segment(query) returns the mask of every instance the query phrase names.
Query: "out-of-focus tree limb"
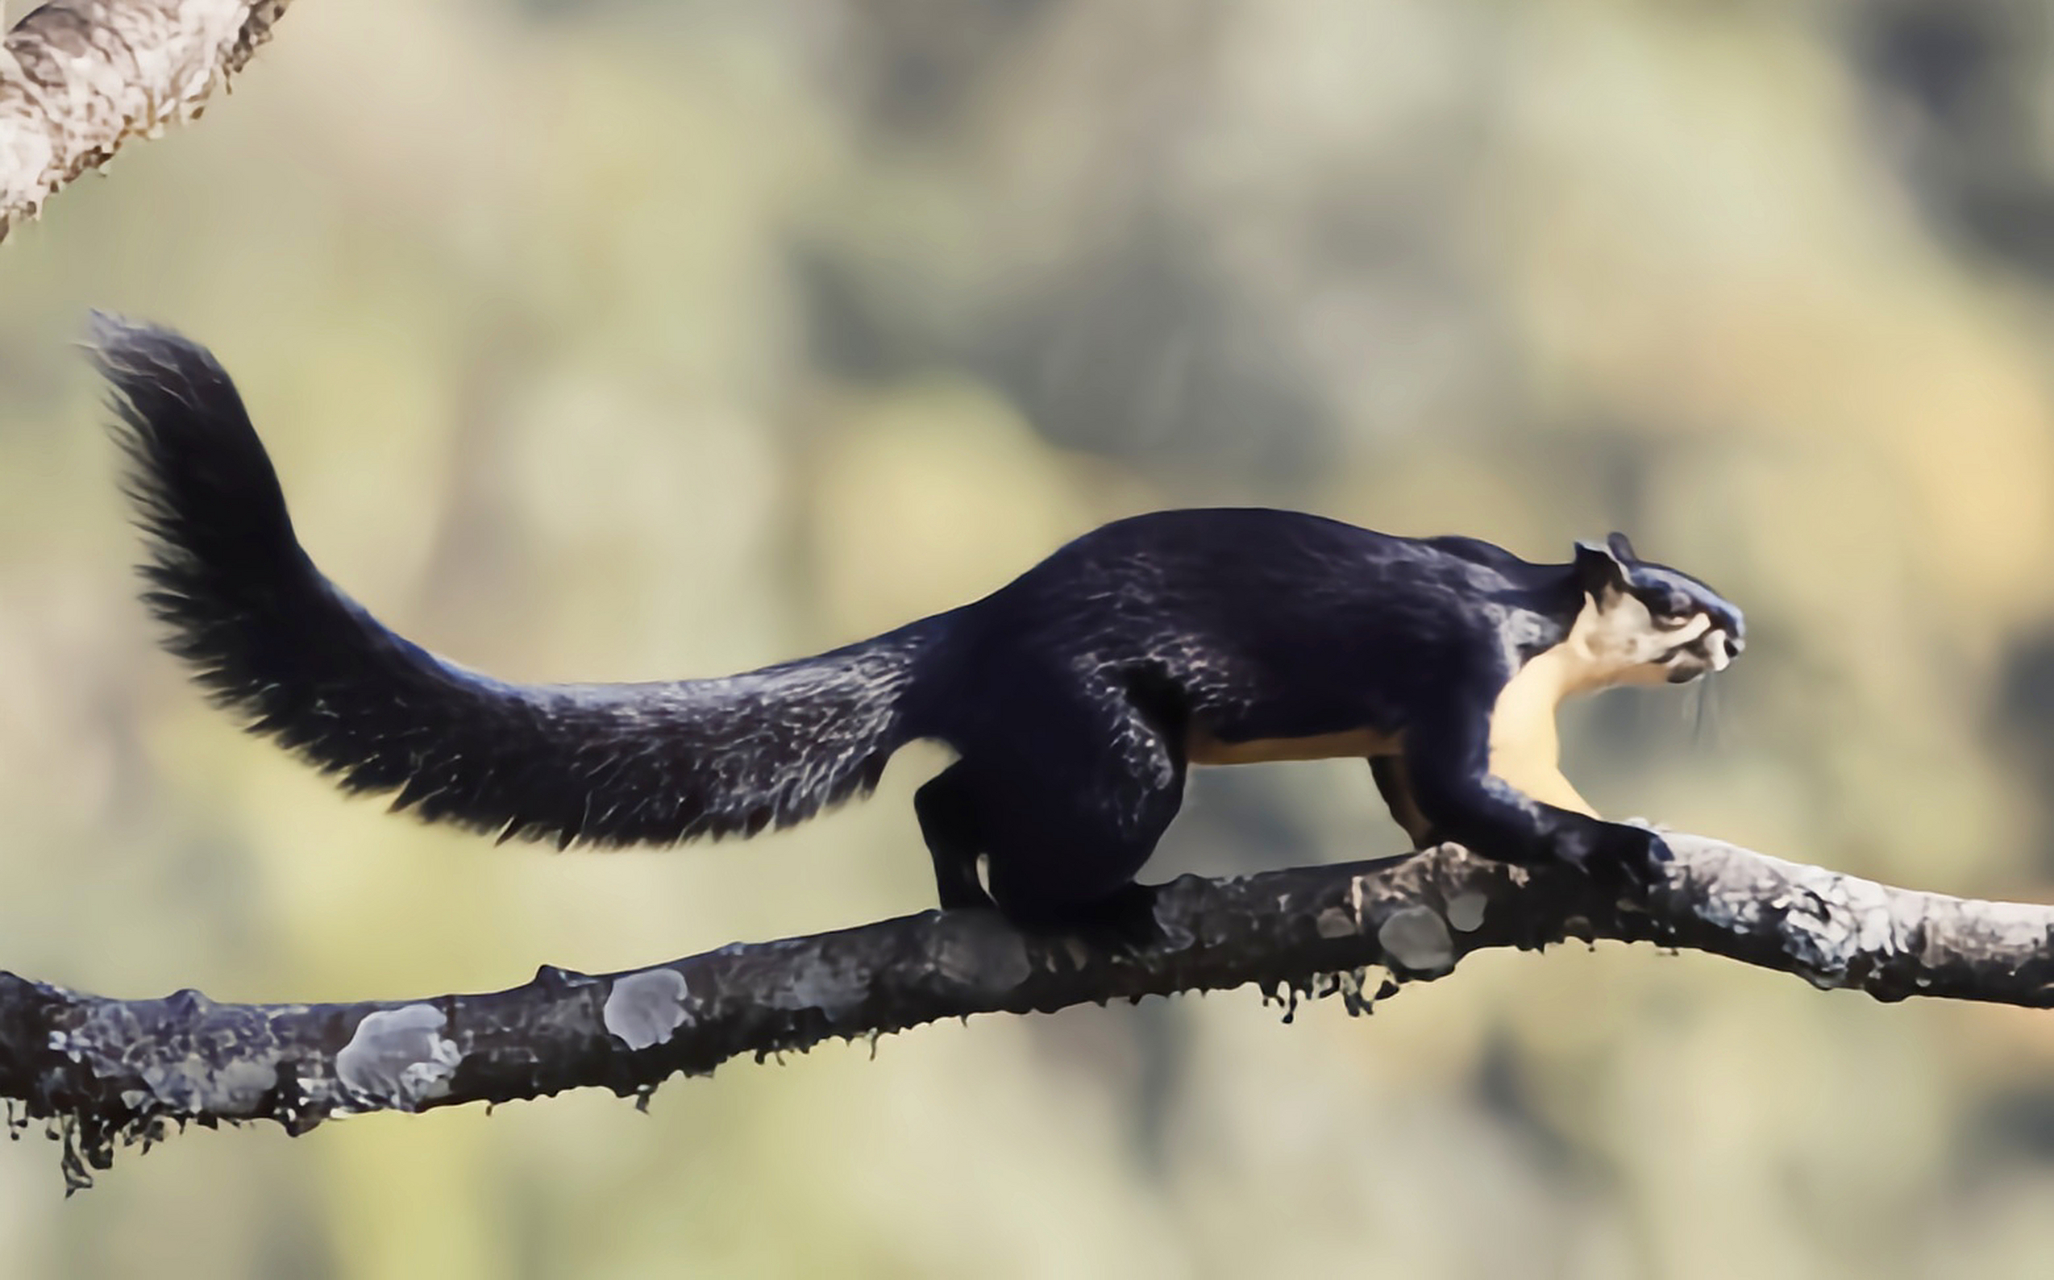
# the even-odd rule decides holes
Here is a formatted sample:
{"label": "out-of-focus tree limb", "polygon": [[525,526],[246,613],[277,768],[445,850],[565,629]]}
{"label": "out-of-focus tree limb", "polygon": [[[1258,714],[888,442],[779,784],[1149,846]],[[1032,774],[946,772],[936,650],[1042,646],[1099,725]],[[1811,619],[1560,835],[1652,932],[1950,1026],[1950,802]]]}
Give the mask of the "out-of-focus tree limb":
{"label": "out-of-focus tree limb", "polygon": [[2041,1007],[2054,1002],[2054,906],[1982,902],[1885,886],[1694,836],[1670,835],[1677,861],[1645,902],[1627,902],[1571,871],[1523,872],[1447,846],[1415,857],[1281,871],[1223,881],[1186,877],[1160,889],[1157,943],[1124,953],[1065,938],[1023,936],[989,912],[924,913],[817,936],[729,947],[646,969],[599,977],[544,967],[530,983],[498,993],[328,1005],[226,1005],[188,990],[160,1000],[106,1000],[0,973],[0,1089],[19,1125],[41,1118],[66,1139],[66,1176],[84,1186],[121,1142],[159,1138],[169,1125],[269,1118],[299,1134],[331,1116],[545,1096],[584,1085],[643,1095],[675,1072],[703,1073],[736,1056],[802,1050],[830,1037],[860,1038],[972,1013],[1048,1011],[1080,1003],[1254,985],[1282,997],[1340,995],[1354,1011],[1396,988],[1372,969],[1402,981],[1439,978],[1472,950],[1605,938],[1693,948],[1891,1000],[1919,994]]}
{"label": "out-of-focus tree limb", "polygon": [[211,92],[247,62],[291,0],[53,0],[29,12],[0,42],[0,240],[22,219],[35,216],[47,198],[82,173],[105,162],[131,136],[149,136],[175,120],[198,114]]}

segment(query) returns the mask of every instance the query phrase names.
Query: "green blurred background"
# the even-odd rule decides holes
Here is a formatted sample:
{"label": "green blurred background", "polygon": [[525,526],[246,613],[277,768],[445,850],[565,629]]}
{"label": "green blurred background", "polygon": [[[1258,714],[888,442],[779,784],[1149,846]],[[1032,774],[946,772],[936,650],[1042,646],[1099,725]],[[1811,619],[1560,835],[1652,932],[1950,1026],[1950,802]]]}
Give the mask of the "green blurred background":
{"label": "green blurred background", "polygon": [[[1924,888],[2041,899],[2054,884],[2054,32],[2038,3],[1602,3],[1579,0],[815,0],[809,3],[305,0],[205,121],[133,147],[0,247],[0,966],[107,994],[149,996],[190,984],[226,1000],[391,998],[517,984],[543,962],[599,971],[924,908],[932,891],[907,799],[939,757],[908,751],[871,804],[751,845],[566,857],[417,826],[331,788],[203,706],[132,601],[133,544],[78,339],[89,305],[165,322],[213,346],[243,386],[317,560],[398,628],[469,664],[514,678],[613,679],[723,673],[839,643],[983,592],[1095,522],[1167,504],[1288,504],[1402,533],[1471,532],[1544,560],[1615,526],[1741,601],[1755,629],[1748,656],[1700,708],[1687,693],[1611,694],[1571,717],[1568,771],[1601,807]],[[2043,1276],[2054,1273],[2054,1020],[2014,1010],[1872,1002],[1707,958],[1609,946],[1482,958],[1357,1020],[1319,1004],[1288,1026],[1252,992],[947,1026],[665,1087],[646,1116],[608,1095],[336,1123],[294,1142],[272,1129],[183,1135],[64,1204],[51,1143],[0,1144],[0,1275],[385,1277],[768,1275]],[[1204,773],[1151,873],[1224,872],[1398,850],[1362,767],[1335,762]]]}

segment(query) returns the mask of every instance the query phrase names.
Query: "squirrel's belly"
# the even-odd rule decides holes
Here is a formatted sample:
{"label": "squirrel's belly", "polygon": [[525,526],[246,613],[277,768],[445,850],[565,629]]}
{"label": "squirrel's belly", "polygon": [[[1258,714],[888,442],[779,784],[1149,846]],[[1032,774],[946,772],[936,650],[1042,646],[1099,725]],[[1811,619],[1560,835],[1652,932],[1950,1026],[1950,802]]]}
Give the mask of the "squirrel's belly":
{"label": "squirrel's belly", "polygon": [[1365,729],[1289,738],[1268,738],[1234,742],[1221,741],[1202,726],[1194,726],[1186,740],[1186,758],[1192,764],[1219,765],[1394,755],[1402,749],[1402,733],[1386,733]]}

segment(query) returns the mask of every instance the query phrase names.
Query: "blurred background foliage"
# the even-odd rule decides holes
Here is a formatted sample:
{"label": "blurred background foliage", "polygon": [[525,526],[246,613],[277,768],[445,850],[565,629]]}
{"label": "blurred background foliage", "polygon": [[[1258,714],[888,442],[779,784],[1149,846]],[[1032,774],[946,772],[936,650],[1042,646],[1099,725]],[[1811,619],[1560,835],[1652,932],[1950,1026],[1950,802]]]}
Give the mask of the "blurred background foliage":
{"label": "blurred background foliage", "polygon": [[[194,986],[230,1000],[393,997],[517,984],[543,961],[597,971],[924,908],[932,893],[907,799],[938,756],[909,751],[871,804],[745,847],[562,857],[391,820],[234,731],[155,649],[125,566],[136,556],[77,338],[88,305],[165,321],[217,348],[276,452],[306,543],[335,577],[409,635],[507,677],[601,679],[723,673],[847,640],[986,591],[1095,522],[1167,504],[1288,504],[1402,533],[1471,532],[1544,560],[1614,526],[1743,602],[1756,639],[1705,707],[1674,691],[1600,698],[1571,717],[1568,769],[1601,806],[1926,889],[2045,898],[2054,870],[2054,29],[2030,0],[1683,3],[1679,0],[808,0],[804,3],[302,0],[230,98],[67,192],[0,254],[0,751],[6,968],[114,995]],[[1484,958],[1357,1021],[1318,1005],[1287,1026],[1252,993],[944,1027],[665,1087],[647,1117],[606,1095],[336,1124],[295,1143],[273,1130],[188,1134],[61,1206],[54,1148],[36,1138],[0,1150],[0,1273],[25,1276],[1269,1275],[1312,1271],[1419,1276],[2046,1276],[2054,1256],[2054,1021],[2009,1009],[1877,1004],[1703,958],[1610,947]],[[1334,762],[1206,773],[1152,872],[1219,872],[1396,850],[1362,768]]]}

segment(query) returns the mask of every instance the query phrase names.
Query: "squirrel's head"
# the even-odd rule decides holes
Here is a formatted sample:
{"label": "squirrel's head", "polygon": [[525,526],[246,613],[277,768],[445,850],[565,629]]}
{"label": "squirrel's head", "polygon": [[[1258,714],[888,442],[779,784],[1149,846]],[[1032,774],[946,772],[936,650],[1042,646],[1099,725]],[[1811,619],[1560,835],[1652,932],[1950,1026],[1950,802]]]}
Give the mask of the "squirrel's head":
{"label": "squirrel's head", "polygon": [[1613,532],[1603,545],[1578,542],[1573,570],[1584,601],[1568,640],[1592,684],[1683,683],[1724,669],[1743,651],[1745,629],[1742,611],[1700,580],[1669,567],[1639,559],[1624,534]]}

